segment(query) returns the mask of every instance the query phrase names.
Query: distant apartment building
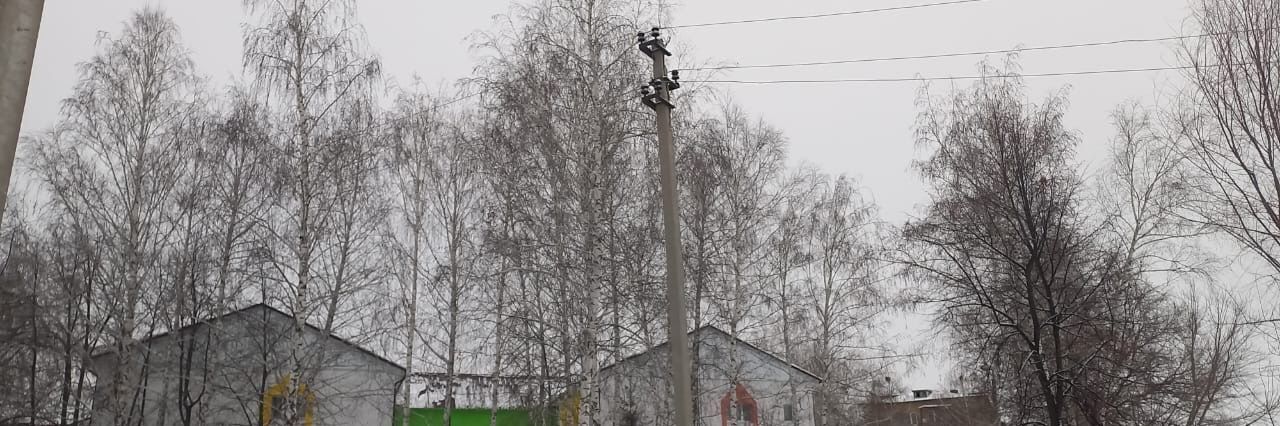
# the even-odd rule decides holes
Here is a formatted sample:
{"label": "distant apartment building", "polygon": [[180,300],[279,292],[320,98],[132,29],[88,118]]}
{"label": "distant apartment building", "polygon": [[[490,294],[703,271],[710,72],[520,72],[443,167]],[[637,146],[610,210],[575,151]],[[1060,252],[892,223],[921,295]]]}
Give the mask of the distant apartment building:
{"label": "distant apartment building", "polygon": [[871,426],[914,426],[918,425],[973,426],[993,426],[1001,423],[988,395],[962,395],[953,391],[947,393],[928,390],[914,390],[909,398],[888,397],[876,402],[866,404],[864,411],[865,420],[864,425]]}

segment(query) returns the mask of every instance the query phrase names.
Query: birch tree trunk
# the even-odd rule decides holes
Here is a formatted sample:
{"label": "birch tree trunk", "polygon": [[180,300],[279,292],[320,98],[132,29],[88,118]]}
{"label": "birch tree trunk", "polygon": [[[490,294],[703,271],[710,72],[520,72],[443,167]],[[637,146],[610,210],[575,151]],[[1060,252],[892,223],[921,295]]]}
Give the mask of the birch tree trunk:
{"label": "birch tree trunk", "polygon": [[198,91],[196,75],[172,21],[156,10],[145,10],[132,16],[118,36],[106,39],[100,52],[80,67],[81,74],[72,97],[66,100],[62,130],[49,134],[36,149],[35,169],[43,185],[48,189],[55,207],[72,217],[74,222],[102,238],[105,270],[110,287],[99,294],[111,300],[113,308],[112,346],[120,365],[102,385],[110,387],[106,403],[117,415],[111,421],[121,425],[136,422],[130,407],[145,394],[133,363],[139,351],[135,341],[140,326],[150,322],[143,309],[153,280],[158,278],[156,268],[172,225],[166,217],[174,187],[184,174],[185,146],[178,129],[194,117]]}
{"label": "birch tree trunk", "polygon": [[289,191],[277,211],[287,219],[280,233],[280,243],[291,248],[294,261],[291,268],[283,265],[281,281],[294,283],[291,304],[294,321],[291,346],[290,391],[286,406],[291,413],[284,421],[293,425],[301,421],[304,402],[297,390],[315,374],[304,362],[305,320],[314,311],[310,293],[317,245],[330,232],[330,212],[327,208],[335,202],[331,184],[335,168],[323,160],[327,146],[317,144],[333,141],[332,135],[317,133],[344,103],[367,89],[380,73],[379,63],[364,56],[360,25],[352,23],[355,13],[355,3],[345,0],[321,2],[307,0],[277,1],[253,0],[245,2],[249,11],[259,16],[258,24],[246,30],[244,37],[245,65],[266,94],[275,94],[282,102],[278,107],[288,121],[287,143],[277,148],[285,165],[282,186]]}

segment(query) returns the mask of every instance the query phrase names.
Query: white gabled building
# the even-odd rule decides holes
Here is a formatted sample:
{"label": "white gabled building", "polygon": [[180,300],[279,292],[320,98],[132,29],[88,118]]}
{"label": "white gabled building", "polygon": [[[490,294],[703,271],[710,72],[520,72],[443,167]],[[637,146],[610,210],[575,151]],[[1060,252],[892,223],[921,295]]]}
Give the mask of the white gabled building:
{"label": "white gabled building", "polygon": [[[694,388],[696,424],[702,426],[747,426],[780,425],[811,426],[815,425],[813,397],[821,378],[714,327],[705,326],[690,333],[690,343],[697,348]],[[600,424],[605,426],[670,425],[672,408],[668,345],[664,343],[601,370]]]}
{"label": "white gabled building", "polygon": [[[275,403],[285,399],[276,397],[288,390],[291,379],[294,317],[264,304],[258,304],[137,342],[132,362],[122,362],[114,351],[102,351],[92,355],[90,368],[97,378],[92,415],[93,425],[112,425],[120,415],[129,415],[138,425],[227,424],[260,424],[265,414],[277,422],[288,413],[279,413]],[[306,325],[303,351],[305,395],[311,403],[305,410],[306,425],[387,425],[391,423],[396,390],[405,373],[404,367],[313,326]],[[126,365],[124,377],[137,380],[139,392],[117,403],[109,397],[117,370]]]}

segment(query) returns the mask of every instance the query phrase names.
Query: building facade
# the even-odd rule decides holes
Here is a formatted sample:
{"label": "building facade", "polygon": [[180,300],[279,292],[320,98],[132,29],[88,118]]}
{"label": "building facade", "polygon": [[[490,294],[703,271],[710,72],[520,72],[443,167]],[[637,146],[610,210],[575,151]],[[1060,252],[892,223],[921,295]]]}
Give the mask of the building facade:
{"label": "building facade", "polygon": [[[391,423],[396,391],[406,371],[395,363],[310,325],[304,327],[301,378],[293,377],[294,317],[261,303],[138,342],[130,360],[121,360],[113,350],[96,353],[91,360],[91,369],[97,378],[91,424],[112,426],[123,415],[142,425],[239,425],[280,424],[292,417],[307,425],[385,425]],[[300,393],[296,410],[284,404],[294,388]],[[116,380],[128,381],[124,388],[138,390],[121,396],[114,384]]]}
{"label": "building facade", "polygon": [[992,426],[1000,424],[997,413],[989,398],[985,395],[962,395],[955,393],[937,393],[926,390],[915,390],[910,399],[902,400],[887,399],[882,401],[866,404],[864,408],[865,425],[888,426],[906,426],[927,425],[950,426]]}
{"label": "building facade", "polygon": [[[718,328],[707,326],[690,333],[690,341],[695,353],[693,392],[695,396],[695,424],[703,426],[747,426],[780,425],[811,426],[815,424],[813,398],[820,378],[744,341],[734,338]],[[668,345],[663,344],[601,369],[600,424],[605,426],[670,425],[672,408]]]}

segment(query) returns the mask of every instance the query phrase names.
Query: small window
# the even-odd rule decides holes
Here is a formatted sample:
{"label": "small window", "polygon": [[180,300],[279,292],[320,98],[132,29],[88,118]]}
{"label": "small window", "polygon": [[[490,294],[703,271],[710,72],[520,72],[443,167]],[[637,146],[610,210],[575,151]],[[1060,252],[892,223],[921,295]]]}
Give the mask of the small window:
{"label": "small window", "polygon": [[797,419],[796,413],[795,406],[791,404],[785,404],[783,407],[783,416],[785,421],[796,421]]}
{"label": "small window", "polygon": [[744,404],[739,404],[732,412],[732,416],[734,420],[753,422],[755,421],[755,406]]}
{"label": "small window", "polygon": [[918,413],[910,413],[910,424],[915,425],[920,424],[920,417]]}

